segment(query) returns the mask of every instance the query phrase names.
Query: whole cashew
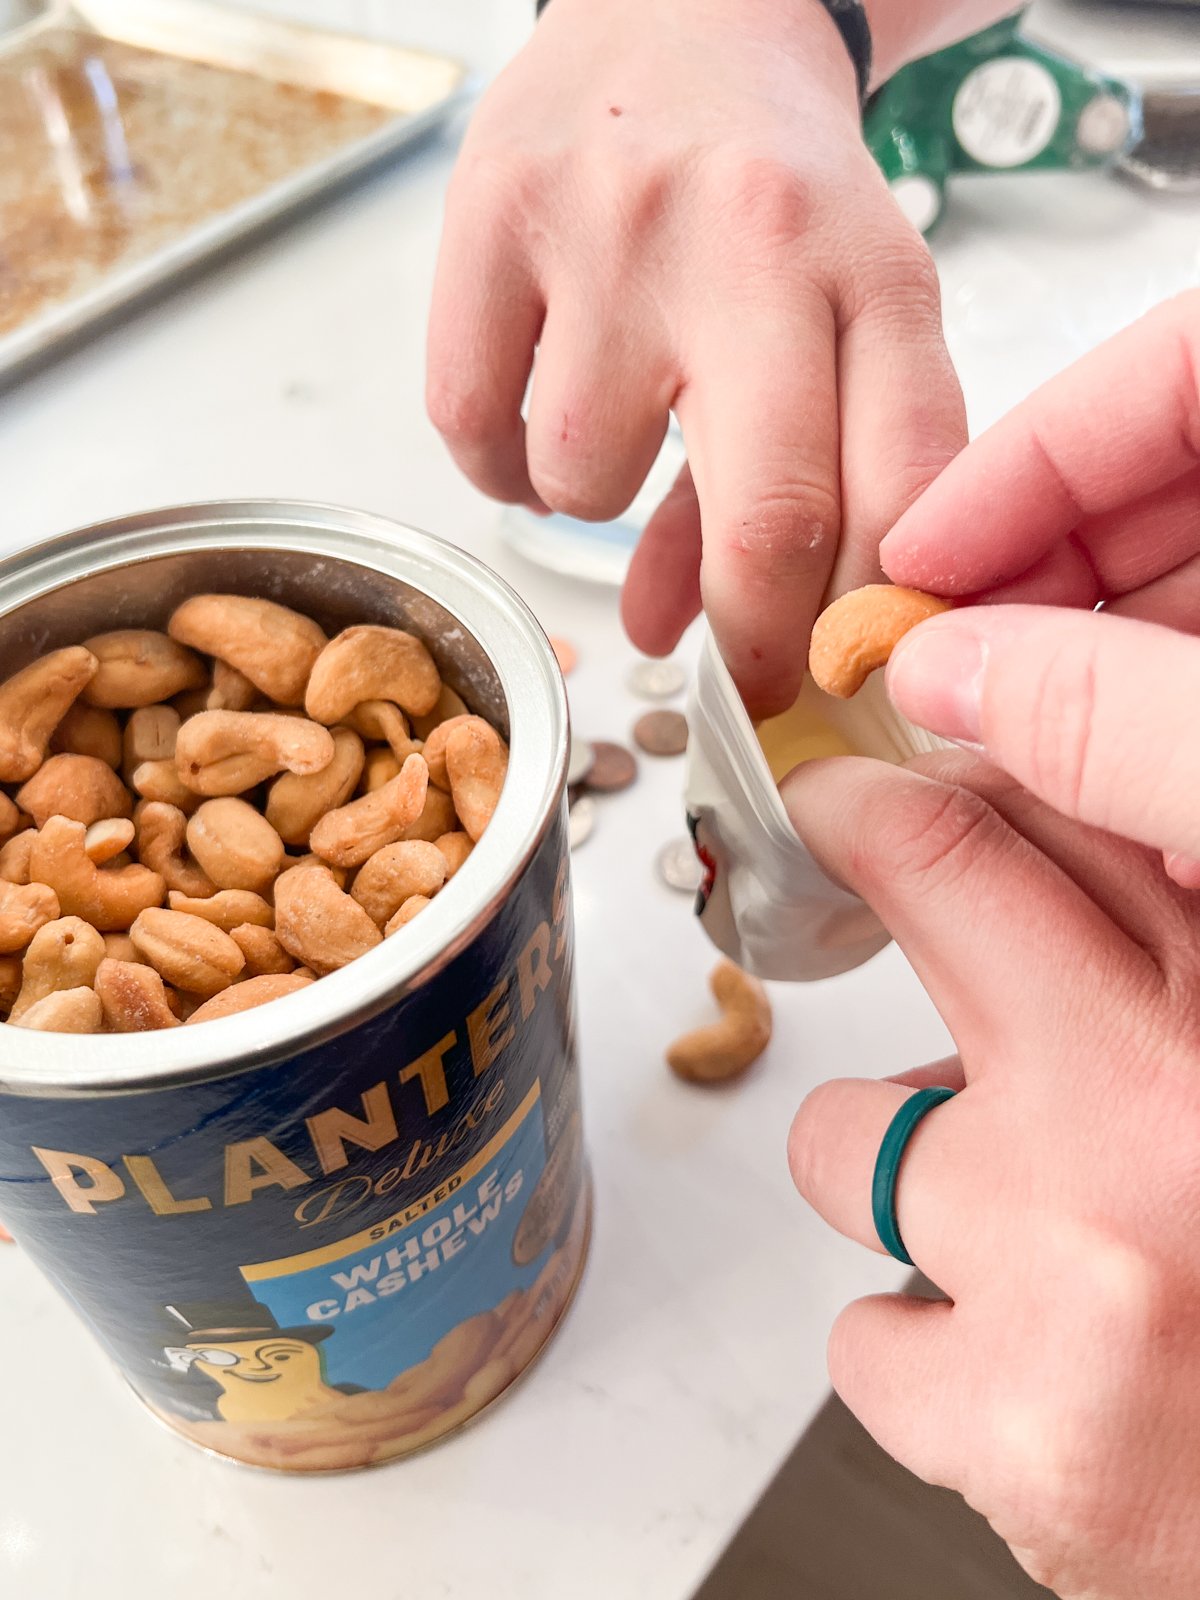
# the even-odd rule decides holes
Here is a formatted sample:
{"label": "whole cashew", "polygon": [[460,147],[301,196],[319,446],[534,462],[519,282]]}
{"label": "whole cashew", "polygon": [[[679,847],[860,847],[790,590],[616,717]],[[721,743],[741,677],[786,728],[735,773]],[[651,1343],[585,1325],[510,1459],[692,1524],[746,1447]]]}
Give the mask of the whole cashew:
{"label": "whole cashew", "polygon": [[92,986],[98,969],[105,956],[104,939],[92,926],[78,917],[66,916],[47,923],[35,934],[24,956],[21,987],[8,1020],[16,1022],[35,1004],[54,992]]}
{"label": "whole cashew", "polygon": [[306,711],[315,721],[330,724],[343,720],[362,700],[392,701],[408,715],[428,714],[437,703],[442,683],[432,656],[418,638],[399,629],[373,625],[359,625],[345,629],[328,644],[314,663],[305,696]]}
{"label": "whole cashew", "polygon": [[148,1031],[179,1026],[179,1020],[173,1013],[163,981],[158,972],[140,960],[134,961],[106,958],[100,964],[94,980],[94,988],[102,1007],[105,1021],[110,1031],[122,1033]]}
{"label": "whole cashew", "polygon": [[673,1043],[667,1051],[667,1063],[676,1074],[687,1081],[699,1083],[726,1081],[743,1073],[764,1051],[771,1037],[772,1019],[770,1004],[763,985],[729,961],[721,961],[710,976],[710,988],[723,1014],[719,1021],[686,1034]]}
{"label": "whole cashew", "polygon": [[165,761],[174,762],[176,740],[181,720],[179,712],[172,706],[159,704],[138,708],[131,712],[123,734],[121,765],[125,782],[132,784],[134,772],[144,763]]}
{"label": "whole cashew", "polygon": [[385,924],[407,900],[416,895],[430,900],[444,884],[447,874],[446,858],[436,845],[419,841],[406,841],[386,846],[369,857],[357,872],[351,894],[379,926]]}
{"label": "whole cashew", "polygon": [[125,930],[145,908],[161,905],[166,888],[160,875],[139,864],[99,868],[86,855],[85,827],[80,823],[56,816],[49,818],[33,839],[30,856],[31,886],[47,883],[57,896],[62,915],[77,915],[102,932]]}
{"label": "whole cashew", "polygon": [[323,631],[312,619],[272,601],[235,595],[205,594],[187,599],[175,610],[167,626],[172,637],[233,666],[270,699],[287,706],[302,705],[311,667],[328,641]]}
{"label": "whole cashew", "polygon": [[297,964],[284,948],[273,930],[259,925],[247,923],[231,929],[231,936],[242,952],[245,959],[243,978],[290,973]]}
{"label": "whole cashew", "polygon": [[412,739],[404,713],[395,705],[385,700],[366,700],[351,709],[346,718],[346,723],[365,738],[386,743],[400,764],[411,754],[421,752],[421,741]]}
{"label": "whole cashew", "polygon": [[131,818],[109,818],[100,820],[87,827],[84,840],[85,851],[92,862],[98,866],[106,865],[125,853],[135,836],[135,827]]}
{"label": "whole cashew", "polygon": [[103,819],[128,817],[132,810],[132,801],[118,774],[108,764],[93,756],[63,753],[50,756],[33,776],[22,785],[16,796],[17,805],[32,817],[40,828],[51,815],[64,816],[88,826]]}
{"label": "whole cashew", "polygon": [[166,982],[178,988],[207,998],[230,985],[240,974],[244,965],[242,952],[230,936],[204,919],[175,911],[153,908],[142,912],[131,926],[130,935],[137,949]]}
{"label": "whole cashew", "polygon": [[402,764],[390,748],[373,748],[367,752],[360,784],[360,792],[369,793],[383,786],[400,772]]}
{"label": "whole cashew", "polygon": [[159,874],[168,888],[192,898],[203,899],[214,893],[216,886],[195,860],[189,859],[186,848],[188,819],[181,809],[161,802],[141,801],[135,813],[138,858],[141,862]]}
{"label": "whole cashew", "polygon": [[283,947],[303,965],[322,975],[334,971],[381,943],[380,931],[363,908],[337,886],[331,873],[318,866],[303,866],[286,871],[275,884],[276,932]]}
{"label": "whole cashew", "polygon": [[312,852],[300,857],[288,857],[288,870],[303,866],[318,866],[330,874],[337,886],[344,890],[348,889],[353,874],[352,869],[331,864]]}
{"label": "whole cashew", "polygon": [[328,729],[308,720],[282,714],[223,711],[206,711],[187,720],[180,729],[175,750],[176,769],[182,782],[197,793],[210,796],[241,794],[283,769],[302,776],[321,772],[333,761],[334,743]]}
{"label": "whole cashew", "polygon": [[100,1000],[91,988],[82,986],[49,994],[32,1006],[16,1021],[15,1026],[32,1030],[81,1034],[99,1033],[103,1025],[103,1013]]}
{"label": "whole cashew", "polygon": [[0,849],[0,879],[14,884],[27,885],[30,880],[29,865],[32,845],[37,833],[36,829],[28,828],[11,837]]}
{"label": "whole cashew", "polygon": [[448,792],[450,787],[446,766],[446,750],[450,737],[459,727],[477,722],[484,726],[490,726],[481,719],[467,713],[448,719],[437,726],[424,743],[423,753],[430,772],[430,782]]}
{"label": "whole cashew", "polygon": [[329,813],[313,828],[309,842],[314,853],[333,864],[348,867],[360,864],[382,847],[397,840],[402,832],[420,816],[425,800],[428,774],[423,758],[415,753],[406,760],[399,775],[381,788]]}
{"label": "whole cashew", "polygon": [[236,889],[223,889],[206,898],[194,899],[175,891],[169,891],[168,900],[170,909],[201,917],[227,932],[247,924],[270,928],[274,922],[273,907],[260,895],[251,891]]}
{"label": "whole cashew", "polygon": [[494,814],[507,773],[508,751],[500,737],[489,724],[473,718],[453,730],[446,746],[446,765],[452,801],[463,828],[473,841],[478,841]]}
{"label": "whole cashew", "polygon": [[187,1018],[187,1025],[213,1020],[243,1012],[295,992],[310,985],[314,979],[298,972],[283,974],[265,974],[243,980],[203,1004]]}
{"label": "whole cashew", "polygon": [[91,706],[77,699],[69,708],[55,730],[49,742],[51,752],[77,754],[95,757],[115,769],[120,767],[122,758],[122,731],[116,716],[109,710]]}
{"label": "whole cashew", "polygon": [[216,710],[249,711],[260,695],[257,687],[236,668],[220,660],[216,660],[213,669],[212,686],[207,697],[205,709]]}
{"label": "whole cashew", "polygon": [[446,881],[452,878],[466,861],[474,847],[473,842],[467,833],[460,831],[452,831],[441,835],[434,841],[436,847],[442,854],[446,864]]}
{"label": "whole cashew", "polygon": [[60,904],[55,892],[41,881],[20,885],[0,879],[0,953],[9,953],[24,949],[39,929],[60,916]]}
{"label": "whole cashew", "polygon": [[80,645],[54,651],[40,658],[0,684],[0,781],[17,782],[31,777],[45,757],[49,739],[85,685],[94,676],[99,664],[94,654]]}
{"label": "whole cashew", "polygon": [[286,773],[272,783],[265,809],[265,816],[287,845],[307,845],[311,830],[327,812],[341,807],[354,792],[363,768],[364,752],[361,737],[350,728],[340,727],[333,730],[334,755],[329,764],[320,772],[306,776]]}
{"label": "whole cashew", "polygon": [[899,639],[918,623],[951,608],[948,601],[911,589],[876,583],[845,593],[822,612],[813,627],[809,650],[809,671],[816,685],[825,692],[843,699],[854,695],[874,670],[885,665]]}
{"label": "whole cashew", "polygon": [[219,889],[248,890],[264,894],[285,864],[284,843],[266,818],[246,802],[235,797],[224,797],[205,802],[188,821],[186,838],[190,849],[203,870]]}
{"label": "whole cashew", "polygon": [[83,644],[98,660],[98,669],[83,689],[83,697],[90,705],[112,709],[142,707],[166,700],[176,693],[207,683],[208,674],[203,661],[163,633],[146,629],[121,629],[95,636]]}
{"label": "whole cashew", "polygon": [[410,897],[399,907],[387,922],[385,928],[385,937],[389,937],[411,921],[432,902],[428,898],[419,894]]}
{"label": "whole cashew", "polygon": [[188,815],[201,804],[201,796],[186,786],[179,777],[174,758],[145,761],[136,767],[131,776],[132,787],[142,799],[170,804],[176,806]]}
{"label": "whole cashew", "polygon": [[468,707],[455,690],[443,682],[437,703],[431,711],[425,715],[412,718],[412,731],[414,736],[425,741],[438,725],[452,718],[468,713]]}

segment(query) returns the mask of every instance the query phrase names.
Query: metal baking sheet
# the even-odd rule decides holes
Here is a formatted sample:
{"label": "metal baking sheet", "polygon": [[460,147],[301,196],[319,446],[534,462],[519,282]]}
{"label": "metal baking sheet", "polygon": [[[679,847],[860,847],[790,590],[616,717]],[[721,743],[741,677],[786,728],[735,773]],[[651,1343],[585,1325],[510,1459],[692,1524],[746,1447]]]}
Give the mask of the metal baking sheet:
{"label": "metal baking sheet", "polygon": [[0,379],[214,251],[409,143],[445,116],[467,88],[463,66],[447,58],[283,22],[194,0],[59,0],[0,35],[0,304]]}

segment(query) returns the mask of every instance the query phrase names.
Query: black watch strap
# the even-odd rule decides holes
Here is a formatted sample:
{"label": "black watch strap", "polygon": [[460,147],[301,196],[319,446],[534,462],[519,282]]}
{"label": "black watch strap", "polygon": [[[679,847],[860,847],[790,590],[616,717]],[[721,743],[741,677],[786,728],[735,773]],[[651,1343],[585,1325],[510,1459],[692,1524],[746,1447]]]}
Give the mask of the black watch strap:
{"label": "black watch strap", "polygon": [[[838,29],[853,64],[856,74],[860,103],[865,105],[870,83],[872,63],[872,41],[869,23],[862,0],[818,0]],[[537,15],[541,14],[549,0],[537,0]]]}

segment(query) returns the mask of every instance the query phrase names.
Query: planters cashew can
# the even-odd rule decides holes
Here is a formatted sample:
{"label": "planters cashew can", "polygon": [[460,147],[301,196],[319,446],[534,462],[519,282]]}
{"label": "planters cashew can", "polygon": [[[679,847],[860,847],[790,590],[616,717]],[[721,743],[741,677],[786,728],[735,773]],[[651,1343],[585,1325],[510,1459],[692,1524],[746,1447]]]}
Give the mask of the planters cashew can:
{"label": "planters cashew can", "polygon": [[89,1325],[138,1394],[167,1424],[208,1449],[250,1463],[302,1472],[354,1467],[405,1455],[467,1421],[505,1390],[541,1350],[568,1305],[586,1254],[590,1201],[581,1131],[573,1001],[571,908],[564,791],[568,719],[562,681],[545,637],[515,594],[479,563],[448,544],[366,514],[269,501],[181,508],[86,529],[0,563],[0,677],[49,649],[116,627],[159,626],[187,595],[214,590],[268,597],[312,615],[331,633],[354,622],[400,625],[425,639],[446,681],[510,739],[511,763],[496,815],[472,857],[407,933],[283,1001],[192,1029],[84,1038],[0,1027],[0,1219]]}
{"label": "planters cashew can", "polygon": [[754,728],[711,635],[706,635],[688,711],[689,734],[686,800],[689,828],[705,874],[695,909],[712,943],[745,970],[765,980],[811,981],[846,972],[864,963],[888,943],[888,935],[870,907],[823,873],[795,832],[778,790],[778,782],[800,761],[834,755],[860,754],[898,763],[945,744],[897,715],[885,696],[881,673],[870,680],[852,701],[827,696],[808,679],[791,710]]}

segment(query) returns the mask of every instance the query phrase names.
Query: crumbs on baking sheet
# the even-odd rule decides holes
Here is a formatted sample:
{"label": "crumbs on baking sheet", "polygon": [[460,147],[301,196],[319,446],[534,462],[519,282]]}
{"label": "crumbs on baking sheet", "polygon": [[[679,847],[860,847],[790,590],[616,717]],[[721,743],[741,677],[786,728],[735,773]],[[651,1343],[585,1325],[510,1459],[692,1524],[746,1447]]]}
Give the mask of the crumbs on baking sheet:
{"label": "crumbs on baking sheet", "polygon": [[130,46],[84,31],[55,27],[0,60],[0,301],[0,337],[41,313],[85,294],[105,277],[183,239],[193,229],[373,132],[396,114],[385,107]]}

